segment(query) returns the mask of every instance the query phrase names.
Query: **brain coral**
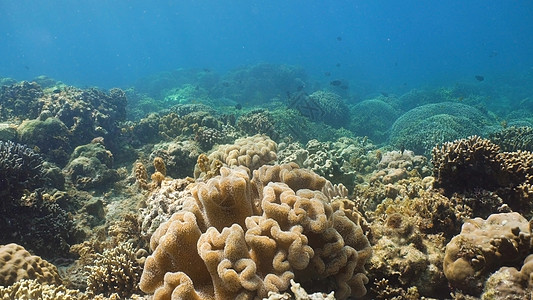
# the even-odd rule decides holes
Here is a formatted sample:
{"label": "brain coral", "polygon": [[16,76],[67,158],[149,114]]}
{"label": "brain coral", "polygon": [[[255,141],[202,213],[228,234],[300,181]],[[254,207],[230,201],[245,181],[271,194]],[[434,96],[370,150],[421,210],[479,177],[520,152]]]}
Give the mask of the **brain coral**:
{"label": "brain coral", "polygon": [[369,281],[365,275],[364,265],[371,255],[370,245],[360,226],[349,219],[342,210],[334,211],[326,196],[320,191],[326,183],[325,179],[309,171],[300,169],[294,164],[264,166],[253,172],[252,179],[247,168],[240,167],[232,169],[224,167],[220,170],[221,175],[212,178],[204,183],[197,183],[192,189],[192,195],[184,200],[184,209],[174,214],[168,222],[162,224],[152,236],[150,246],[154,252],[146,261],[140,284],[141,289],[149,294],[155,292],[154,299],[248,299],[267,296],[268,291],[280,292],[288,289],[292,278],[300,282],[308,289],[334,289],[339,300],[366,294],[365,284]]}
{"label": "brain coral", "polygon": [[529,254],[531,238],[528,221],[518,213],[502,213],[490,215],[486,220],[479,218],[469,220],[464,223],[460,234],[454,237],[448,244],[446,248],[443,266],[445,275],[451,285],[467,293],[479,296],[485,280],[490,274],[502,266],[512,266],[516,263],[521,261]]}
{"label": "brain coral", "polygon": [[0,286],[9,286],[22,279],[34,279],[41,283],[57,284],[61,284],[62,281],[55,266],[37,256],[32,255],[21,246],[16,244],[11,243],[6,245],[0,246]]}
{"label": "brain coral", "polygon": [[390,143],[397,147],[412,150],[417,154],[429,154],[430,150],[437,144],[482,133],[484,128],[488,123],[488,118],[483,115],[480,111],[470,106],[462,104],[449,102],[430,104],[424,105],[413,109],[405,113],[396,120],[392,126],[390,136]]}

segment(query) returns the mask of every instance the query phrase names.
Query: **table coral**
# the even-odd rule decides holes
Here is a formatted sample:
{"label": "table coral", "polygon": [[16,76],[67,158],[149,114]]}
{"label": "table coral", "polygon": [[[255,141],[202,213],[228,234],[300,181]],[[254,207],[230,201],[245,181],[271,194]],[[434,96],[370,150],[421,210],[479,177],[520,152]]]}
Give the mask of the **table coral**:
{"label": "table coral", "polygon": [[300,169],[294,164],[288,165],[264,166],[250,174],[248,169],[241,167],[230,169],[224,166],[220,171],[221,175],[192,186],[192,195],[184,200],[183,209],[173,215],[169,221],[161,225],[152,236],[150,246],[154,253],[147,258],[140,285],[143,291],[154,294],[154,299],[176,299],[182,297],[189,299],[223,299],[265,297],[269,291],[281,292],[288,289],[290,279],[295,279],[307,288],[326,289],[334,287],[338,299],[345,299],[350,296],[363,296],[366,292],[364,285],[368,281],[365,275],[364,265],[371,255],[371,248],[360,226],[349,219],[342,210],[334,211],[327,198],[321,191],[327,180],[311,172]]}
{"label": "table coral", "polygon": [[512,266],[526,257],[530,250],[531,236],[528,221],[518,213],[502,213],[490,215],[486,220],[479,218],[466,221],[463,225],[460,235],[455,236],[447,245],[443,265],[446,277],[452,286],[472,295],[479,295],[483,286],[485,279],[500,266]]}

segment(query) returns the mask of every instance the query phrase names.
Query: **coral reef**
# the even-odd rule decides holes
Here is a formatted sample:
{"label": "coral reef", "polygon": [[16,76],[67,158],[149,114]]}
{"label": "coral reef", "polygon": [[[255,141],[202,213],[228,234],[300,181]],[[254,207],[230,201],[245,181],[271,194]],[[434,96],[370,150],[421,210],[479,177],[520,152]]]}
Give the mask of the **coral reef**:
{"label": "coral reef", "polygon": [[267,110],[263,109],[256,109],[258,110],[253,110],[239,117],[236,125],[238,129],[246,134],[252,135],[257,134],[264,134],[270,137],[274,140],[279,140],[280,135],[276,127],[275,121],[272,113]]}
{"label": "coral reef", "polygon": [[161,186],[157,192],[151,193],[146,201],[146,207],[141,208],[139,218],[141,221],[141,238],[148,243],[154,231],[159,227],[161,223],[165,222],[170,219],[171,215],[183,208],[183,200],[190,196],[190,191],[188,187],[193,181],[190,177],[185,179],[174,179],[161,182]]}
{"label": "coral reef", "polygon": [[388,134],[391,127],[394,122],[400,115],[400,111],[392,105],[382,99],[378,98],[363,101],[350,107],[350,115],[353,116],[349,125],[350,130],[354,132],[358,136],[367,136],[374,142],[379,144],[385,142],[388,138]]}
{"label": "coral reef", "polygon": [[398,148],[411,150],[418,154],[422,154],[429,155],[432,148],[436,145],[445,142],[467,137],[476,134],[484,134],[485,126],[489,124],[489,118],[484,115],[475,108],[462,104],[450,102],[443,103],[429,104],[417,107],[407,112],[398,118],[392,126],[389,140],[390,144]]}
{"label": "coral reef", "polygon": [[500,147],[488,140],[475,136],[469,138],[446,143],[440,147],[434,147],[433,152],[433,160],[435,179],[435,187],[443,189],[445,195],[450,196],[454,193],[462,193],[470,195],[475,193],[479,194],[478,190],[484,190],[493,192],[500,196],[511,209],[522,213],[526,216],[530,215],[531,199],[533,192],[533,153],[524,151],[510,152],[500,152]]}
{"label": "coral reef", "polygon": [[490,274],[502,266],[511,266],[523,260],[530,252],[531,235],[528,221],[518,213],[502,213],[490,215],[486,220],[479,218],[468,220],[464,223],[460,234],[456,236],[447,244],[443,265],[445,275],[452,286],[472,295],[477,296],[481,293],[484,282]]}
{"label": "coral reef", "polygon": [[[25,189],[30,190],[34,189],[40,186],[44,183],[44,178],[43,161],[42,157],[26,146],[10,141],[0,141],[0,172],[2,175],[0,178],[0,197],[10,199],[19,199]],[[5,200],[2,200],[3,203],[0,208],[5,206]]]}
{"label": "coral reef", "polygon": [[111,136],[118,134],[119,130],[116,122],[125,120],[127,100],[124,91],[117,89],[112,89],[107,93],[94,88],[84,89],[80,89],[73,87],[65,87],[45,94],[40,100],[44,102],[43,107],[43,111],[47,111],[50,116],[57,118],[63,122],[67,127],[72,135],[71,139],[74,145],[79,145],[88,143],[94,138],[101,136],[105,138],[109,137],[112,149],[117,145],[112,144]]}
{"label": "coral reef", "polygon": [[49,160],[63,167],[68,161],[71,150],[70,132],[64,123],[56,118],[50,117],[43,120],[42,119],[26,120],[24,121],[18,126],[17,131],[20,142],[37,149]]}
{"label": "coral reef", "polygon": [[4,85],[0,86],[0,121],[18,121],[26,119],[33,119],[38,116],[43,105],[43,103],[37,100],[45,94],[37,83],[33,82],[22,81],[22,82],[9,85]]}
{"label": "coral reef", "polygon": [[289,107],[297,110],[302,114],[311,120],[317,122],[322,122],[335,128],[339,128],[347,125],[350,119],[349,111],[348,107],[341,97],[335,93],[323,91],[317,91],[309,95],[303,95],[299,97],[293,97],[289,99]]}
{"label": "coral reef", "polygon": [[40,257],[32,255],[23,247],[12,243],[10,244],[0,246],[0,286],[9,286],[22,279],[30,279],[35,280],[40,283],[57,284],[61,284],[62,282],[56,267]]}
{"label": "coral reef", "polygon": [[353,188],[359,177],[369,173],[377,163],[377,157],[375,154],[376,147],[367,138],[357,138],[353,139],[344,137],[336,141],[320,142],[315,139],[310,140],[303,149],[298,143],[280,143],[279,148],[278,155],[280,163],[296,162],[299,166],[312,170],[316,173],[327,178],[334,183],[341,183],[350,190]]}
{"label": "coral reef", "polygon": [[[213,162],[219,161],[228,166],[244,166],[248,168],[252,171],[259,168],[261,166],[272,162],[277,159],[277,144],[267,136],[260,134],[249,137],[238,139],[232,144],[220,145],[207,157],[209,166]],[[206,175],[206,168],[202,168],[201,164],[196,164],[194,172],[194,177],[199,178]]]}
{"label": "coral reef", "polygon": [[488,139],[499,146],[501,150],[507,152],[511,152],[520,150],[527,151],[533,151],[533,127],[517,127],[511,126],[500,131],[496,132],[490,134]]}
{"label": "coral reef", "polygon": [[294,295],[294,299],[289,293],[285,293],[281,294],[276,292],[272,292],[272,291],[268,293],[268,298],[263,298],[266,300],[292,300],[290,299],[299,300],[335,300],[334,291],[329,294],[319,293],[319,292],[312,294],[308,294],[302,286],[298,283],[291,279],[290,284],[291,282],[291,288],[290,286],[291,291]]}
{"label": "coral reef", "polygon": [[254,65],[243,67],[230,72],[222,78],[210,91],[213,97],[229,99],[233,99],[234,101],[243,105],[260,105],[271,101],[280,97],[280,95],[285,96],[288,91],[290,92],[300,90],[306,85],[307,76],[304,69],[300,67],[288,65],[278,64],[259,63]]}
{"label": "coral reef", "polygon": [[112,168],[113,164],[113,154],[101,143],[96,141],[89,144],[79,146],[75,148],[71,156],[70,161],[65,168],[65,172],[72,183],[76,185],[79,189],[88,190],[102,190],[113,184],[120,179],[120,176],[116,170]]}
{"label": "coral reef", "polygon": [[168,299],[172,296],[193,299],[226,299],[240,297],[267,296],[268,291],[281,292],[288,289],[290,279],[295,279],[308,288],[317,289],[335,289],[338,299],[345,299],[349,296],[363,296],[366,292],[365,285],[364,265],[371,255],[370,246],[360,226],[352,221],[340,210],[334,211],[321,190],[327,180],[292,164],[273,166],[264,166],[255,171],[251,179],[247,168],[240,167],[233,169],[222,167],[220,174],[204,183],[197,183],[191,188],[192,196],[184,200],[183,209],[172,216],[170,220],[160,226],[152,236],[150,246],[154,253],[147,258],[139,287],[146,292],[155,292],[154,299]]}
{"label": "coral reef", "polygon": [[92,265],[87,266],[88,277],[87,278],[87,295],[92,296],[102,294],[108,297],[115,293],[123,298],[130,297],[132,294],[139,293],[138,283],[140,279],[142,270],[142,264],[138,259],[131,243],[121,243],[113,249],[105,249],[102,254],[97,253],[94,261]]}
{"label": "coral reef", "polygon": [[[90,300],[88,296],[78,290],[67,289],[64,285],[60,285],[41,283],[36,280],[29,280],[23,279],[8,287],[4,287],[0,286],[0,299],[6,300],[15,299],[22,299],[59,300]],[[91,298],[96,300],[97,298]]]}

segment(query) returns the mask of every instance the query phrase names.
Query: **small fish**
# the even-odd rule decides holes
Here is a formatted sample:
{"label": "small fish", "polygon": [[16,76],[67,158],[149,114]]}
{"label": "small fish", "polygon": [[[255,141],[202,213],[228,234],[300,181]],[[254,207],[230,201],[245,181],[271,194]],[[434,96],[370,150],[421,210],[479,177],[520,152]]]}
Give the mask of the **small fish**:
{"label": "small fish", "polygon": [[303,85],[299,85],[297,88],[297,91],[301,91],[305,88],[304,87]]}
{"label": "small fish", "polygon": [[325,71],[324,76],[328,77],[331,76],[331,72],[326,72]]}
{"label": "small fish", "polygon": [[337,41],[342,41],[342,37],[341,36],[337,36],[336,40],[337,38]]}
{"label": "small fish", "polygon": [[342,64],[338,63],[337,62],[336,67],[341,67],[341,65]]}
{"label": "small fish", "polygon": [[484,76],[478,75],[477,76],[476,74],[475,79],[479,81],[484,81]]}
{"label": "small fish", "polygon": [[330,85],[335,86],[339,86],[343,83],[342,82],[341,80],[334,80],[330,82]]}
{"label": "small fish", "polygon": [[340,88],[344,90],[347,90],[349,87],[346,85],[341,85]]}
{"label": "small fish", "polygon": [[221,84],[225,87],[229,87],[230,83],[229,85],[229,82],[226,82],[226,81]]}
{"label": "small fish", "polygon": [[387,97],[389,96],[389,93],[383,91],[381,92],[380,92],[382,96]]}
{"label": "small fish", "polygon": [[203,71],[207,73],[211,72],[211,70],[207,68],[204,68]]}
{"label": "small fish", "polygon": [[24,68],[27,70],[31,69],[28,67],[30,66],[25,65]]}
{"label": "small fish", "polygon": [[242,105],[239,103],[238,102],[235,106],[235,109],[240,110],[242,109]]}

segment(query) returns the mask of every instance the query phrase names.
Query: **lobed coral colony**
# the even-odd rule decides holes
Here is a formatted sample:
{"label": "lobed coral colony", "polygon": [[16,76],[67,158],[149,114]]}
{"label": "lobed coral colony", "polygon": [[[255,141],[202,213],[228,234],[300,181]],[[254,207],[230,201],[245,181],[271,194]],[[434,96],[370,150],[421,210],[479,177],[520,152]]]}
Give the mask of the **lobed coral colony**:
{"label": "lobed coral colony", "polygon": [[2,80],[0,94],[0,299],[431,299],[533,299],[533,268],[531,227],[533,188],[533,140],[530,119],[483,107],[481,92],[459,87],[426,91],[414,90],[402,95],[382,95],[353,103],[345,89],[340,94],[330,85],[310,84],[302,68],[261,64],[239,69],[222,76],[187,69],[146,79],[130,90],[79,89],[42,76],[33,82]]}

